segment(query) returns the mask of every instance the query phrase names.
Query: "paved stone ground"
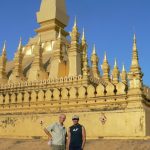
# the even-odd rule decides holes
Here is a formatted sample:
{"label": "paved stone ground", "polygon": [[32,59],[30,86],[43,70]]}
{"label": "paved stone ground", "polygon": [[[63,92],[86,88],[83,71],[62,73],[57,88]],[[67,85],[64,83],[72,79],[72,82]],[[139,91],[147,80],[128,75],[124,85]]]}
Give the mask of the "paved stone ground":
{"label": "paved stone ground", "polygon": [[[85,150],[150,150],[150,140],[89,140],[91,141],[87,141],[86,145]],[[47,141],[43,140],[23,140],[5,139],[0,139],[0,150],[50,150],[50,149],[47,144]]]}

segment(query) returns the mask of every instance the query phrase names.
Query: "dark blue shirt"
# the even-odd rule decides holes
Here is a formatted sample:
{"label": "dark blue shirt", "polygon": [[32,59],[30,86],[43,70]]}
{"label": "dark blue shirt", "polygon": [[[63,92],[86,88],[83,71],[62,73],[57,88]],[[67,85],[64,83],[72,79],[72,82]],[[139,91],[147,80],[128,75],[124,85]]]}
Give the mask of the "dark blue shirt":
{"label": "dark blue shirt", "polygon": [[83,142],[82,135],[82,125],[78,124],[76,125],[74,125],[70,127],[70,135],[71,133],[70,146],[73,147],[81,147],[82,145],[82,140]]}

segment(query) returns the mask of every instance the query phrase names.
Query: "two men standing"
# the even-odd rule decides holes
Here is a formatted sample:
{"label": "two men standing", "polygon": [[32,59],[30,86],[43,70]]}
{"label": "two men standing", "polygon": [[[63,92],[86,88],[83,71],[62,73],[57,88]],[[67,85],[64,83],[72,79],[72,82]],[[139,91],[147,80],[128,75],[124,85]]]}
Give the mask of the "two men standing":
{"label": "two men standing", "polygon": [[86,139],[86,133],[85,128],[81,125],[79,123],[79,117],[75,115],[72,118],[73,124],[68,130],[68,141],[67,138],[67,131],[65,127],[64,128],[64,123],[66,119],[66,116],[63,114],[62,113],[59,117],[59,122],[51,125],[46,128],[44,128],[45,133],[48,135],[50,143],[49,141],[49,143],[51,146],[52,150],[83,150],[85,145]]}

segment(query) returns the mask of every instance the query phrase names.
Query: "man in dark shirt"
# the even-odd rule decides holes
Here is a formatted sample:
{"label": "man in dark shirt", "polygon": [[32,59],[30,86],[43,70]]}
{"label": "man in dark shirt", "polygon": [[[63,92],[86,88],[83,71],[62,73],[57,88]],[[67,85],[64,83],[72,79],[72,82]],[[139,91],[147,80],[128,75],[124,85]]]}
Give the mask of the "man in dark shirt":
{"label": "man in dark shirt", "polygon": [[85,145],[86,139],[86,133],[85,128],[81,125],[79,123],[79,116],[75,115],[72,117],[73,124],[74,125],[70,127],[68,133],[68,149],[71,150],[83,150]]}

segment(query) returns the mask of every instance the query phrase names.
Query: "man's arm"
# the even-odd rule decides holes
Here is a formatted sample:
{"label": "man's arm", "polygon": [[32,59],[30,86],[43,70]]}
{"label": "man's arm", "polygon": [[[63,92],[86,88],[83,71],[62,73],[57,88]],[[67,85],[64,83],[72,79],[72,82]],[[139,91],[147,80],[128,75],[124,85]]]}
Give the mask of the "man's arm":
{"label": "man's arm", "polygon": [[55,124],[53,124],[51,125],[46,128],[45,126],[44,131],[46,134],[47,135],[48,135],[49,140],[52,140],[52,136],[51,133],[54,129]]}
{"label": "man's arm", "polygon": [[82,127],[82,148],[83,150],[86,142],[86,132],[84,127]]}
{"label": "man's arm", "polygon": [[70,142],[71,136],[70,131],[70,127],[68,130],[68,135],[67,146],[67,150],[69,150]]}
{"label": "man's arm", "polygon": [[44,131],[47,135],[50,141],[52,138],[52,136],[49,131],[45,128],[44,127]]}

